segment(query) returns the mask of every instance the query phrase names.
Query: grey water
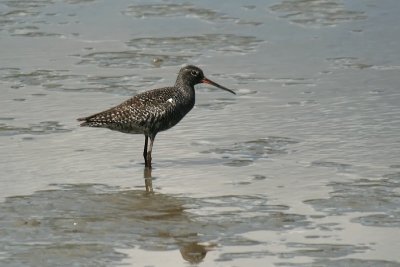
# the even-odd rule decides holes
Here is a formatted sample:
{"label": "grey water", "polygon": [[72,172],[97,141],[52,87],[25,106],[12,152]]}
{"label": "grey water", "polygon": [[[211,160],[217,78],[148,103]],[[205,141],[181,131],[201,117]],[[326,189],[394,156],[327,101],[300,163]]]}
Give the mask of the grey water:
{"label": "grey water", "polygon": [[[352,266],[400,266],[400,85],[400,2],[396,0],[337,0],[163,1],[47,0],[25,1],[1,0],[0,8],[0,266]],[[111,107],[140,92],[173,84],[179,69],[183,64],[195,64],[203,69],[207,77],[237,92],[235,96],[208,86],[196,85],[196,106],[177,126],[157,136],[154,148],[152,173],[144,170],[142,154],[144,136],[113,132],[105,129],[79,128],[76,119]]]}

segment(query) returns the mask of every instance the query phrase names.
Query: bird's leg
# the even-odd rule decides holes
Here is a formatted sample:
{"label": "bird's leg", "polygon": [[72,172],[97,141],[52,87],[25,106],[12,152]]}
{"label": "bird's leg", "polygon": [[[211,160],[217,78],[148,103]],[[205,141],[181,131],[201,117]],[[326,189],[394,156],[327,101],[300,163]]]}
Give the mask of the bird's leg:
{"label": "bird's leg", "polygon": [[153,193],[152,179],[151,170],[152,172],[151,168],[145,167],[144,170],[144,176],[146,192],[149,193]]}
{"label": "bird's leg", "polygon": [[145,135],[145,139],[144,150],[143,155],[145,162],[145,167],[148,167],[147,154],[148,141],[148,137],[149,136]]}
{"label": "bird's leg", "polygon": [[150,168],[152,168],[151,162],[152,160],[152,156],[151,156],[153,144],[155,137],[156,136],[150,136],[150,142],[149,147],[147,153],[147,164],[148,162],[147,166]]}

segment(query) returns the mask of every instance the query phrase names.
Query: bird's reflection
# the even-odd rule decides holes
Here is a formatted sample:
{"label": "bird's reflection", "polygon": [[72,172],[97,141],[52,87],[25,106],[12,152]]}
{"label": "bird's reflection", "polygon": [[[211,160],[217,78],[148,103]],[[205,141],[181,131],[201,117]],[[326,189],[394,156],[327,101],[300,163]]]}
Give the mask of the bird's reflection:
{"label": "bird's reflection", "polygon": [[[191,242],[179,242],[177,243],[181,243],[180,248],[180,252],[182,256],[183,259],[192,264],[197,264],[203,261],[208,251],[209,251],[216,245],[202,245],[195,241]],[[154,194],[153,188],[152,181],[152,168],[146,167],[144,169],[144,178],[146,193]],[[167,236],[172,236],[169,234],[167,234]]]}
{"label": "bird's reflection", "polygon": [[[37,191],[30,195],[10,197],[0,204],[0,214],[5,218],[10,218],[10,220],[0,220],[0,227],[3,234],[14,240],[17,248],[26,248],[26,237],[33,243],[39,242],[40,246],[30,247],[18,254],[11,247],[8,253],[18,258],[35,260],[35,255],[39,255],[38,251],[47,251],[46,257],[51,261],[59,260],[57,256],[67,251],[78,251],[83,252],[74,259],[79,263],[90,266],[93,255],[102,255],[101,259],[105,261],[121,257],[113,248],[116,243],[129,248],[146,251],[179,249],[184,260],[193,263],[197,263],[203,260],[210,248],[199,243],[205,241],[199,237],[205,236],[200,232],[204,227],[204,223],[195,219],[195,215],[187,211],[187,206],[197,205],[195,199],[153,192],[151,168],[144,168],[145,189],[125,189],[102,184],[63,184],[53,185],[54,189]],[[79,241],[71,242],[77,234],[79,234]],[[66,262],[71,259],[65,257]],[[83,242],[88,240],[89,245]]]}
{"label": "bird's reflection", "polygon": [[203,245],[196,242],[192,242],[184,245],[180,247],[180,252],[184,260],[185,260],[192,264],[196,264],[202,262],[206,255],[208,251],[212,250],[212,247],[216,246],[214,245]]}

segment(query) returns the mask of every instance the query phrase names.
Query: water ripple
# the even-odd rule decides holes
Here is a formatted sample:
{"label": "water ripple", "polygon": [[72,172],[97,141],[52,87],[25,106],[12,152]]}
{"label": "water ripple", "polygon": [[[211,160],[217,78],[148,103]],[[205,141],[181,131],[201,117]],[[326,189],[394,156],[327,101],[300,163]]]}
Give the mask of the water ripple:
{"label": "water ripple", "polygon": [[299,143],[299,141],[294,139],[284,137],[270,136],[270,137],[244,142],[234,144],[228,148],[214,148],[201,153],[214,153],[221,156],[224,160],[229,160],[224,163],[224,165],[238,167],[244,166],[252,164],[256,160],[273,156],[291,153],[290,145]]}
{"label": "water ripple", "polygon": [[12,126],[4,123],[0,123],[0,136],[8,136],[24,134],[40,135],[47,134],[59,133],[63,133],[71,131],[71,129],[66,129],[63,125],[56,121],[44,121],[39,123],[31,124],[26,127],[22,127]]}
{"label": "water ripple", "polygon": [[303,201],[313,206],[317,211],[321,211],[331,215],[340,215],[346,213],[356,213],[360,212],[377,213],[372,215],[361,216],[353,220],[362,224],[370,226],[387,227],[398,227],[400,224],[400,198],[397,191],[400,187],[400,172],[385,175],[379,179],[360,179],[349,182],[339,182],[331,183],[333,190],[330,194],[329,198],[325,199],[316,199]]}
{"label": "water ripple", "polygon": [[178,52],[187,54],[198,55],[205,51],[214,51],[228,53],[243,53],[254,52],[257,46],[263,41],[253,36],[241,36],[233,34],[204,34],[206,35],[193,36],[189,36],[150,38],[138,38],[132,39],[126,44],[131,47],[140,50],[148,50],[172,52]]}
{"label": "water ripple", "polygon": [[128,7],[122,12],[124,15],[131,16],[138,18],[158,17],[168,17],[191,16],[196,17],[204,20],[213,22],[218,21],[233,21],[237,19],[222,13],[218,12],[210,9],[198,7],[188,3],[184,4],[153,4],[133,5]]}
{"label": "water ripple", "polygon": [[164,66],[172,66],[181,65],[188,62],[190,56],[184,55],[160,54],[150,53],[146,53],[135,51],[120,51],[116,52],[96,52],[87,54],[81,56],[82,60],[76,64],[94,64],[100,67],[111,68],[129,68],[158,67],[162,64]]}
{"label": "water ripple", "polygon": [[283,0],[281,3],[270,6],[270,10],[276,12],[281,13],[280,17],[286,19],[287,19],[293,23],[305,26],[311,25],[312,26],[333,26],[339,23],[366,19],[367,17],[364,12],[359,11],[349,10],[339,0]]}

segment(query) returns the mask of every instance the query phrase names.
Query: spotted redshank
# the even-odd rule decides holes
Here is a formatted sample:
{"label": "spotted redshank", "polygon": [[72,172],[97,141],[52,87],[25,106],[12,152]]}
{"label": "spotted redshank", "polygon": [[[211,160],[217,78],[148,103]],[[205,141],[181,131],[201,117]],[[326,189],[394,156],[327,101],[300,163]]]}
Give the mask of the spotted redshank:
{"label": "spotted redshank", "polygon": [[[192,65],[188,65],[180,69],[176,82],[174,86],[155,89],[141,93],[114,107],[104,111],[87,117],[79,118],[78,121],[83,121],[79,126],[100,127],[131,134],[145,134],[145,140],[143,155],[146,167],[151,168],[153,142],[158,132],[166,130],[177,124],[193,107],[195,103],[195,94],[194,85],[201,83],[209,84],[234,94],[235,92],[212,81],[206,78],[200,68]],[[147,140],[150,139],[150,144]]]}

